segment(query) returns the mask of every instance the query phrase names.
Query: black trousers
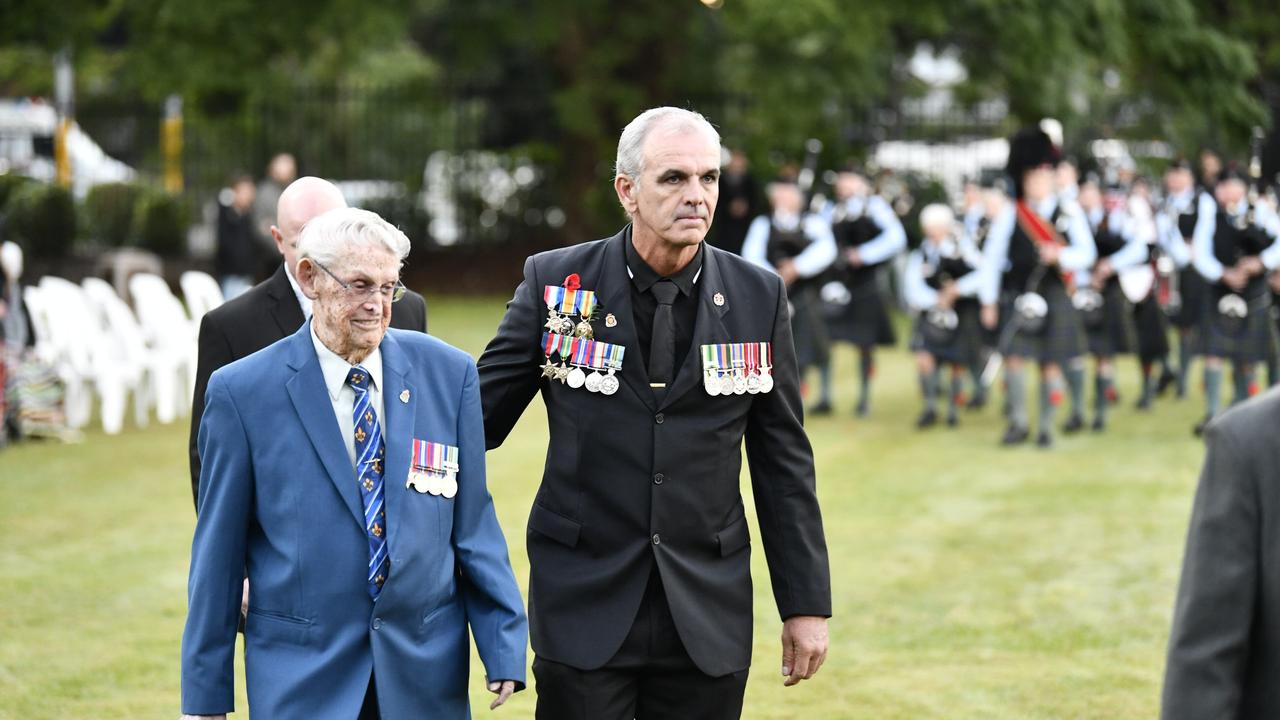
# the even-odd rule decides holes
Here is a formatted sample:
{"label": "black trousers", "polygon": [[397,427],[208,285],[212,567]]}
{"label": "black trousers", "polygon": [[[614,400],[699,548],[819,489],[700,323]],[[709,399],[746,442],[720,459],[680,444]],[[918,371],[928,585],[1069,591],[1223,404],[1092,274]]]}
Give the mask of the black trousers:
{"label": "black trousers", "polygon": [[631,630],[618,652],[604,667],[594,670],[583,670],[536,656],[533,666],[537,695],[536,719],[541,720],[737,720],[741,716],[748,669],[720,677],[711,677],[699,670],[687,653],[679,637],[657,571],[655,567]]}

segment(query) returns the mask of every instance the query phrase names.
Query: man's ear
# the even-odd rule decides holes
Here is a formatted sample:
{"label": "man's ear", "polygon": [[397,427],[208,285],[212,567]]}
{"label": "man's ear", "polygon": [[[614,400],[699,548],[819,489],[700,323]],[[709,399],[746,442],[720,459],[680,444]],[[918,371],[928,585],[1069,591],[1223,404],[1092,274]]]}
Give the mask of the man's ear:
{"label": "man's ear", "polygon": [[278,248],[283,252],[283,246],[284,240],[283,235],[279,228],[275,225],[270,225],[269,231]]}
{"label": "man's ear", "polygon": [[614,185],[618,198],[623,208],[629,215],[634,214],[637,207],[637,202],[635,198],[636,182],[630,177],[624,174],[618,174],[615,178]]}
{"label": "man's ear", "polygon": [[307,298],[315,300],[318,294],[315,288],[317,277],[317,269],[313,262],[308,258],[304,257],[299,259],[295,271],[295,280],[297,281],[302,292]]}

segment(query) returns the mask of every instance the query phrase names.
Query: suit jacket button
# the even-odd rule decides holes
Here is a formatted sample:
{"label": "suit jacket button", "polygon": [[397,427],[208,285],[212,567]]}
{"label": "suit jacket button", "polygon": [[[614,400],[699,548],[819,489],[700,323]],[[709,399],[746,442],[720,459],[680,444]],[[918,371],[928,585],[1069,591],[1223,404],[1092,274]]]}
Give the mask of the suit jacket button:
{"label": "suit jacket button", "polygon": [[380,618],[376,618],[373,620],[372,627],[375,631],[376,630],[380,629],[382,625],[382,621]]}
{"label": "suit jacket button", "polygon": [[656,473],[653,478],[654,485],[660,485],[664,483],[665,477],[663,473]]}
{"label": "suit jacket button", "polygon": [[659,534],[655,533],[651,538],[652,544],[656,546],[661,544],[661,538]]}
{"label": "suit jacket button", "polygon": [[663,413],[660,412],[655,415],[655,422],[658,424],[663,424],[665,418]]}

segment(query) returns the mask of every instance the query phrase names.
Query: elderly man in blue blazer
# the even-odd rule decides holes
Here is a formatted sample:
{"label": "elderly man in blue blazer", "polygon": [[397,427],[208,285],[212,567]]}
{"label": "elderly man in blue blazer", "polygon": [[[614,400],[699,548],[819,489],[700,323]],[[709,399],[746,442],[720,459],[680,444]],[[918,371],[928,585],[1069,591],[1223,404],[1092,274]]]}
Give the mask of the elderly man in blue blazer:
{"label": "elderly man in blue blazer", "polygon": [[255,717],[349,720],[353,718],[468,718],[469,630],[472,630],[497,707],[525,683],[527,620],[485,479],[485,439],[475,364],[468,355],[424,334],[388,329],[392,303],[405,292],[398,273],[410,245],[405,235],[373,213],[344,207],[310,221],[301,235],[296,278],[313,304],[313,317],[298,332],[211,375],[198,440],[203,461],[189,584],[189,611],[182,646],[182,711],[189,716],[220,717],[233,710],[233,668],[242,581],[246,573],[253,588],[244,629],[248,703]]}

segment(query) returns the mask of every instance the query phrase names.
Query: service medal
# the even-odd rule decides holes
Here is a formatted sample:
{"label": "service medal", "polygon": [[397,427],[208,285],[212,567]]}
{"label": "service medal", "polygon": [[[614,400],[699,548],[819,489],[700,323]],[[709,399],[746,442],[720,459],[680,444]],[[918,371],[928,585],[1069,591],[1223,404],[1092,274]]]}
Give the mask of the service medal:
{"label": "service medal", "polygon": [[760,378],[759,393],[767,393],[771,391],[774,385],[774,381],[771,375],[766,368],[766,372],[761,375]]}
{"label": "service medal", "polygon": [[593,330],[591,324],[585,318],[575,326],[575,334],[580,338],[584,338],[589,339],[593,337]]}
{"label": "service medal", "polygon": [[440,496],[443,491],[443,474],[434,471],[429,473],[428,477],[430,478],[429,493],[433,496]]}
{"label": "service medal", "polygon": [[761,384],[759,375],[753,373],[746,378],[747,393],[756,394],[760,392],[760,386]]}
{"label": "service medal", "polygon": [[746,394],[748,390],[748,383],[745,377],[739,375],[733,376],[733,390],[734,394],[739,395]]}
{"label": "service medal", "polygon": [[707,393],[712,396],[716,396],[719,395],[719,381],[714,371],[708,371],[704,377],[704,387]]}
{"label": "service medal", "polygon": [[734,384],[734,379],[729,375],[725,375],[719,378],[719,391],[721,395],[729,395],[734,394],[735,387]]}
{"label": "service medal", "polygon": [[455,472],[449,472],[441,479],[441,495],[447,499],[452,499],[458,492],[458,485]]}
{"label": "service medal", "polygon": [[608,374],[601,379],[600,386],[600,392],[606,396],[610,396],[616,393],[619,388],[619,382],[611,369]]}
{"label": "service medal", "polygon": [[585,388],[590,392],[600,392],[603,378],[597,371],[593,370],[588,376],[587,374],[584,384]]}
{"label": "service medal", "polygon": [[567,376],[566,383],[570,388],[577,389],[583,387],[586,381],[586,376],[582,369],[578,367],[574,367],[569,372]]}

